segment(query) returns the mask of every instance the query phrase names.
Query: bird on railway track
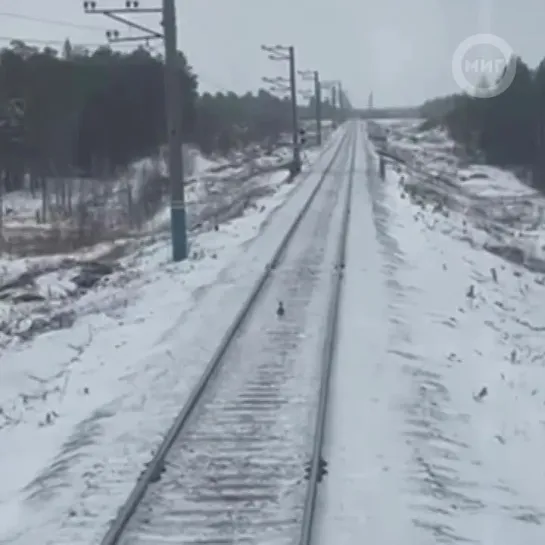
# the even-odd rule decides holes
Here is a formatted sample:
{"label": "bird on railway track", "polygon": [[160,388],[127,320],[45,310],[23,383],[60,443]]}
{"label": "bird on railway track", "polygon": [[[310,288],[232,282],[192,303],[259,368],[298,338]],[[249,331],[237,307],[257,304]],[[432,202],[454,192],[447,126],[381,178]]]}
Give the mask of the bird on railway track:
{"label": "bird on railway track", "polygon": [[282,301],[279,301],[276,313],[278,317],[280,317],[284,316],[285,312],[285,310]]}

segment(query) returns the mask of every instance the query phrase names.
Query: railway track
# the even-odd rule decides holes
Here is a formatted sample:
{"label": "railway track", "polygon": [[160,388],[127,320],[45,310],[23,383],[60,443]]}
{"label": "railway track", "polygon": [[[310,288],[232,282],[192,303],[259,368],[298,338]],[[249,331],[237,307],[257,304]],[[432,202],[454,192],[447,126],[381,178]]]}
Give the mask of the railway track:
{"label": "railway track", "polygon": [[[349,202],[358,143],[358,129],[356,123],[349,126],[315,190],[287,234],[205,373],[156,454],[102,541],[102,545],[151,545],[168,543],[213,545],[236,544],[306,545],[310,539],[317,480],[320,472],[320,457],[330,365],[332,361],[349,213]],[[279,301],[284,301],[285,315],[279,318],[275,312]],[[306,464],[310,464],[309,479],[304,478]]]}

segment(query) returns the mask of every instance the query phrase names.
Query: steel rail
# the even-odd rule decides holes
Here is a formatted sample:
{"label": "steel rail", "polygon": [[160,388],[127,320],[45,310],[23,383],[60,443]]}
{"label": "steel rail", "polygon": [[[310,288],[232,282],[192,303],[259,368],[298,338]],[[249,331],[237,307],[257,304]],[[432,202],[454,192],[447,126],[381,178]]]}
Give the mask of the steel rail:
{"label": "steel rail", "polygon": [[[225,353],[241,328],[272,273],[285,254],[290,242],[313,203],[348,140],[352,137],[352,127],[348,127],[338,141],[337,146],[331,159],[322,173],[315,187],[280,242],[265,269],[255,284],[246,300],[238,312],[196,385],[191,392],[186,402],[174,421],[155,454],[144,471],[141,475],[101,541],[101,545],[117,545],[122,537],[126,527],[140,504],[150,484],[159,480],[165,465],[165,460],[170,450],[189,419],[211,380],[221,366]],[[335,144],[331,144],[324,149],[325,154]]]}
{"label": "steel rail", "polygon": [[321,364],[322,368],[322,378],[320,387],[312,457],[310,466],[309,481],[303,515],[299,545],[311,545],[313,522],[316,506],[317,488],[320,478],[322,449],[324,437],[332,365],[334,360],[338,333],[338,320],[345,266],[353,184],[355,175],[355,167],[358,150],[359,130],[359,124],[356,124],[355,129],[356,133],[353,139],[351,160],[350,162],[348,187],[345,200],[342,226],[336,259],[333,280],[333,292],[329,303]]}

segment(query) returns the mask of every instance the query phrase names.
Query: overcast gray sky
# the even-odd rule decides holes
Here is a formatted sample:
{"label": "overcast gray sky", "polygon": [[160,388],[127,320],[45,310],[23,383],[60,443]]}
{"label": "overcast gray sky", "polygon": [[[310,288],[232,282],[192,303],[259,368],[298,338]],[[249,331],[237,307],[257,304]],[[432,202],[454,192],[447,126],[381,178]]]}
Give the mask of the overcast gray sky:
{"label": "overcast gray sky", "polygon": [[[545,0],[274,0],[177,0],[179,27],[179,44],[200,78],[201,89],[214,91],[227,89],[242,92],[260,87],[262,75],[283,75],[288,69],[281,63],[268,61],[259,44],[292,44],[296,46],[298,69],[319,69],[324,79],[341,79],[354,104],[365,104],[370,90],[374,92],[375,105],[402,105],[417,104],[428,98],[457,90],[451,74],[451,57],[459,42],[473,33],[492,32],[504,38],[525,61],[534,67],[545,55]],[[26,39],[31,43],[40,40],[62,40],[67,36],[75,43],[99,44],[105,40],[104,30],[116,27],[103,17],[84,15],[81,0],[0,0],[0,39],[6,44],[8,38]],[[124,5],[124,0],[96,0],[100,8]],[[158,5],[161,0],[140,0],[141,7]],[[140,21],[158,26],[158,17],[141,18]],[[32,17],[42,21],[29,21],[8,14]],[[71,25],[53,24],[65,21]]]}

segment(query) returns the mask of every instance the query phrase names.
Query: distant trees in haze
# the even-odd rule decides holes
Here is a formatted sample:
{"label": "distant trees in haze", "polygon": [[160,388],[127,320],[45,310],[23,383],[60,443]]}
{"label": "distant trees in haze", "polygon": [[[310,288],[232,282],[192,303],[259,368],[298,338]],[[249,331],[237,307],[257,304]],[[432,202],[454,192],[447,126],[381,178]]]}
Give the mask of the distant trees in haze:
{"label": "distant trees in haze", "polygon": [[513,82],[503,93],[491,98],[474,98],[467,95],[453,95],[428,101],[421,108],[422,114],[435,122],[444,123],[454,138],[470,151],[479,152],[487,163],[500,166],[523,167],[531,171],[534,185],[545,190],[545,58],[535,70],[531,70],[520,58],[513,58],[511,62],[516,63],[516,70]]}
{"label": "distant trees in haze", "polygon": [[[108,176],[137,158],[156,153],[166,139],[166,122],[164,108],[163,59],[143,48],[127,53],[116,52],[105,46],[92,52],[67,41],[60,52],[48,47],[41,50],[16,40],[0,52],[0,156],[7,190],[20,187],[23,173],[30,171],[52,176],[87,175]],[[198,94],[198,77],[191,69],[185,57],[180,53],[180,78],[185,140],[199,146],[206,152],[227,151],[235,146],[277,136],[291,128],[291,112],[289,102],[264,91],[237,97],[235,93]],[[14,99],[21,100],[25,108],[24,119],[14,119],[11,111]]]}

